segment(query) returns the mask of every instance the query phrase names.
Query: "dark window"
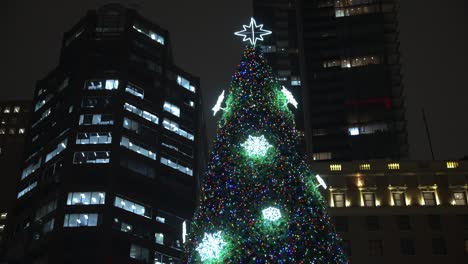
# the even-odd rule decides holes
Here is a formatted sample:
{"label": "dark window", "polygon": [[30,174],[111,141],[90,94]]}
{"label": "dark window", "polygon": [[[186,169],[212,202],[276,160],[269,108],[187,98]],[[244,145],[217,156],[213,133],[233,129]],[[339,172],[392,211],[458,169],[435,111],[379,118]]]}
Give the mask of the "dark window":
{"label": "dark window", "polygon": [[461,215],[459,216],[461,224],[464,230],[468,230],[468,215]]}
{"label": "dark window", "polygon": [[464,242],[465,254],[468,255],[468,238],[466,238]]}
{"label": "dark window", "polygon": [[382,256],[383,254],[383,245],[382,240],[369,240],[369,255],[372,256]]}
{"label": "dark window", "polygon": [[435,230],[438,231],[442,229],[441,218],[440,220],[440,215],[428,215],[428,224],[431,230]]}
{"label": "dark window", "polygon": [[404,255],[415,255],[415,253],[414,240],[410,239],[401,239],[400,243],[401,249],[401,254]]}
{"label": "dark window", "polygon": [[411,230],[411,226],[410,217],[407,215],[399,215],[401,216],[397,216],[396,218],[398,229],[401,231],[406,231]]}
{"label": "dark window", "polygon": [[348,217],[346,216],[336,216],[335,218],[334,216],[335,228],[336,226],[336,231],[341,232],[347,232],[348,230]]}
{"label": "dark window", "polygon": [[350,240],[343,240],[342,243],[342,248],[344,253],[348,256],[352,256],[351,244]]}
{"label": "dark window", "polygon": [[367,230],[370,231],[378,231],[380,229],[380,225],[379,218],[378,216],[367,216],[366,219]]}
{"label": "dark window", "polygon": [[445,255],[447,254],[447,250],[445,240],[442,238],[433,238],[432,240],[432,244],[433,254],[436,255]]}

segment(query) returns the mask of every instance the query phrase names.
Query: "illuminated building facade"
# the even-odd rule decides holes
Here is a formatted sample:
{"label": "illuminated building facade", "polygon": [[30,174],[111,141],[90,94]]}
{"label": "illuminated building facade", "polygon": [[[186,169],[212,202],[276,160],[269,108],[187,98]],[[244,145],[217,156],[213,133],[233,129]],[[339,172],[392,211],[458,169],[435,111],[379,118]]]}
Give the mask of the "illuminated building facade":
{"label": "illuminated building facade", "polygon": [[106,5],[97,10],[92,10],[64,35],[59,66],[37,83],[33,103],[31,124],[26,141],[25,158],[22,164],[14,209],[8,215],[12,228],[8,245],[7,259],[21,263],[178,263],[190,224],[187,219],[191,219],[195,205],[200,165],[204,163],[204,139],[199,79],[176,66],[173,61],[169,33],[141,16],[133,10],[117,5]]}
{"label": "illuminated building facade", "polygon": [[329,188],[323,192],[330,206],[329,211],[343,240],[343,246],[350,257],[351,263],[367,264],[374,263],[468,263],[468,161],[401,161],[397,162],[381,161],[355,161],[353,162],[313,162],[314,172],[322,176]]}
{"label": "illuminated building facade", "polygon": [[397,12],[398,6],[395,0],[254,0],[254,15],[259,23],[263,23],[274,32],[261,44],[272,66],[285,86],[292,90],[297,98],[303,98],[296,116],[299,130],[305,132],[305,139],[308,153],[316,160],[328,160],[343,161],[357,159],[380,159],[384,158],[399,159],[407,158],[408,151],[406,125],[400,69],[400,58],[397,21]]}
{"label": "illuminated building facade", "polygon": [[15,189],[17,181],[17,175],[19,174],[23,148],[30,111],[30,101],[18,100],[4,101],[0,102],[0,166],[1,170],[0,199],[0,255],[2,255],[2,250],[6,239],[8,210],[15,199]]}

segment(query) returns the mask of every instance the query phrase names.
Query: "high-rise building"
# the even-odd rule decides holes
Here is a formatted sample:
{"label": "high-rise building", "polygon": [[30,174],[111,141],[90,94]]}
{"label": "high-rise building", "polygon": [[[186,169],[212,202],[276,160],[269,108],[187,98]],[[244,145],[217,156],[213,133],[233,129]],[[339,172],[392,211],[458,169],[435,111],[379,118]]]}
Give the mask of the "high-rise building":
{"label": "high-rise building", "polygon": [[329,212],[343,241],[343,246],[350,259],[350,263],[368,264],[375,263],[389,264],[394,263],[406,264],[415,263],[468,263],[468,161],[364,161],[347,162],[318,162],[312,163],[315,172],[321,176],[328,186],[327,190],[321,189],[330,206]]}
{"label": "high-rise building", "polygon": [[260,22],[270,26],[273,31],[272,37],[266,39],[263,45],[272,65],[286,86],[291,88],[297,96],[301,96],[303,105],[303,116],[298,116],[299,129],[304,130],[307,150],[315,160],[379,159],[384,158],[399,159],[406,158],[408,153],[406,125],[401,82],[397,18],[397,5],[396,0],[266,0],[254,0],[254,15]]}
{"label": "high-rise building", "polygon": [[177,263],[190,226],[187,219],[191,219],[195,205],[200,165],[204,163],[204,137],[199,79],[176,66],[173,62],[169,32],[142,17],[134,10],[111,4],[89,12],[69,31],[65,33],[58,67],[37,83],[33,101],[32,118],[26,141],[25,157],[20,174],[14,209],[7,215],[12,225],[7,254],[9,259],[25,263]]}
{"label": "high-rise building", "polygon": [[4,101],[0,102],[0,166],[1,170],[0,199],[0,255],[2,255],[2,250],[6,239],[7,225],[7,213],[12,204],[15,199],[15,191],[17,180],[17,175],[19,174],[23,148],[29,117],[29,110],[31,102],[22,100],[16,100],[14,101]]}

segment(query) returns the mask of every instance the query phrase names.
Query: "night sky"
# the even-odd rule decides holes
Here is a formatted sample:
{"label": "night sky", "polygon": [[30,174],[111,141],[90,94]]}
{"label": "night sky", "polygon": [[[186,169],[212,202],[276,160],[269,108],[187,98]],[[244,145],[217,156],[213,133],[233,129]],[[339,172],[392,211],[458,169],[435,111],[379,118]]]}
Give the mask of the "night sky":
{"label": "night sky", "polygon": [[[400,4],[400,35],[408,126],[411,159],[430,159],[430,153],[422,119],[421,108],[425,109],[431,133],[436,159],[456,159],[468,154],[468,86],[465,81],[468,71],[468,2],[464,0],[402,0]],[[241,29],[241,24],[246,24],[252,13],[251,0],[204,0],[200,1],[178,0],[153,0],[151,1],[112,1],[125,3],[153,22],[170,31],[176,64],[192,74],[200,76],[205,104],[205,115],[208,122],[208,134],[211,141],[215,133],[214,118],[209,110],[215,102],[218,94],[229,85],[230,79],[240,59],[243,46],[239,38],[234,36],[233,32]],[[36,81],[42,78],[57,65],[60,50],[62,34],[73,26],[90,9],[94,9],[110,1],[84,0],[43,0],[39,1],[13,0],[3,0],[0,15],[0,27],[2,34],[0,45],[1,100],[16,99],[31,99]]]}

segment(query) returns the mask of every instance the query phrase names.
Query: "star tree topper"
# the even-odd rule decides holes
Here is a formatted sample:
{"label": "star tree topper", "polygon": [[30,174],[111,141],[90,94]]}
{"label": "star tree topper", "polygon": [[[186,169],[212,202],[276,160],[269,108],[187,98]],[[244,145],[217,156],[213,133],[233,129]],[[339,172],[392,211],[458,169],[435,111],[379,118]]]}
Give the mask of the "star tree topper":
{"label": "star tree topper", "polygon": [[264,41],[263,36],[272,34],[272,31],[266,30],[263,29],[263,24],[257,25],[255,19],[251,18],[250,24],[247,26],[248,25],[243,25],[243,30],[234,33],[235,35],[243,37],[243,41],[250,41],[251,44],[255,46],[257,41],[257,40]]}

